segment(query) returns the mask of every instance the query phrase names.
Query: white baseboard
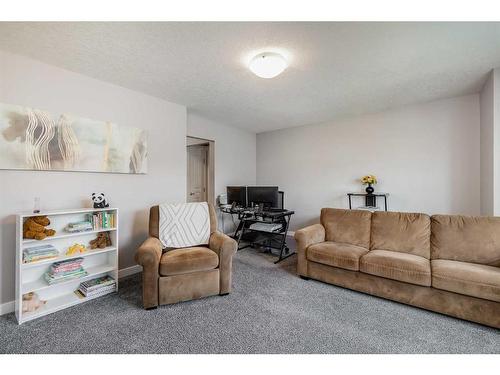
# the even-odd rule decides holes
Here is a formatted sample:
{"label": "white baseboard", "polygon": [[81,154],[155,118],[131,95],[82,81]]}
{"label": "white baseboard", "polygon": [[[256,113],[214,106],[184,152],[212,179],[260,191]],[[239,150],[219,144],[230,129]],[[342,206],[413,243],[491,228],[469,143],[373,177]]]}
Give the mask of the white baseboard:
{"label": "white baseboard", "polygon": [[119,277],[119,279],[132,275],[137,273],[142,272],[142,267],[139,265],[136,265],[122,269],[120,269],[118,273]]}
{"label": "white baseboard", "polygon": [[1,304],[0,305],[0,315],[2,315],[13,312],[15,309],[15,301],[11,301]]}
{"label": "white baseboard", "polygon": [[[118,274],[120,279],[134,274],[142,271],[142,267],[139,265],[135,265],[130,267],[118,270]],[[0,305],[0,315],[3,315],[9,313],[14,312],[15,308],[15,301],[12,301],[1,304]]]}

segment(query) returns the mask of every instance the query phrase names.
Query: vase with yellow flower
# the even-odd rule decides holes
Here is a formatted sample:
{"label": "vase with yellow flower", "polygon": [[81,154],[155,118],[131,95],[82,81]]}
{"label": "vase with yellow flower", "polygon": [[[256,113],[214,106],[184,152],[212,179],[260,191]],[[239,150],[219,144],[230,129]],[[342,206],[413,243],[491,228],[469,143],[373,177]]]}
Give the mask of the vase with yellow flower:
{"label": "vase with yellow flower", "polygon": [[372,175],[366,175],[361,178],[362,185],[367,185],[367,186],[365,190],[367,194],[365,198],[365,205],[369,207],[375,206],[376,204],[375,196],[373,196],[374,190],[373,186],[371,185],[377,184],[377,180],[376,176]]}

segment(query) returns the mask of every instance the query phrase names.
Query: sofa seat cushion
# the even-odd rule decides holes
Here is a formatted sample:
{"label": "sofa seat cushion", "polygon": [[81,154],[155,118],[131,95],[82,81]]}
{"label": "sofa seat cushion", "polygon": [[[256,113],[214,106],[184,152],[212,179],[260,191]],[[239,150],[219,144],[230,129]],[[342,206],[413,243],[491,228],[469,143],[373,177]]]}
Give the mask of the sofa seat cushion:
{"label": "sofa seat cushion", "polygon": [[328,241],[308,246],[306,256],[309,261],[311,261],[348,270],[359,271],[359,261],[360,257],[368,252],[368,249],[358,246],[347,244]]}
{"label": "sofa seat cushion", "polygon": [[405,282],[418,285],[427,286],[431,286],[431,266],[429,260],[420,256],[406,253],[383,250],[372,250],[360,258],[360,271],[366,273],[386,278]]}
{"label": "sofa seat cushion", "polygon": [[432,274],[432,286],[435,288],[493,301],[500,302],[500,268],[492,266],[463,262],[447,260],[431,260]]}
{"label": "sofa seat cushion", "polygon": [[160,259],[159,273],[163,276],[168,276],[209,270],[217,268],[219,263],[219,258],[215,252],[206,247],[191,247],[189,248],[176,249],[165,252]]}

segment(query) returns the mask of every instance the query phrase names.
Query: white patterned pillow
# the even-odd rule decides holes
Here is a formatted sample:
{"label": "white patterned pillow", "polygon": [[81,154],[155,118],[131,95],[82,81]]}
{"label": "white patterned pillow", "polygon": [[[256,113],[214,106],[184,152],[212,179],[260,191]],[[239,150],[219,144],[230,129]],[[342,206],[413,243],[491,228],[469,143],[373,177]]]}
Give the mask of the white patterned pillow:
{"label": "white patterned pillow", "polygon": [[210,235],[210,221],[208,205],[205,201],[200,203],[163,204],[159,205],[159,239],[164,247],[177,248],[189,247],[208,244]]}

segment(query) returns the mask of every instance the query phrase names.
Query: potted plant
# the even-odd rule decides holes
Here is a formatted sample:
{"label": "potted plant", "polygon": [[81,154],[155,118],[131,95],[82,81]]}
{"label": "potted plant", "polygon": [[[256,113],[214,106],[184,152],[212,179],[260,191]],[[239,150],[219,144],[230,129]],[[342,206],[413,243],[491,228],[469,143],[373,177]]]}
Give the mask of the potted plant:
{"label": "potted plant", "polygon": [[375,206],[376,204],[375,196],[372,196],[373,192],[374,194],[374,189],[372,185],[377,184],[377,180],[376,176],[372,175],[366,175],[361,178],[362,185],[368,185],[365,190],[367,194],[365,198],[365,205],[369,207]]}
{"label": "potted plant", "polygon": [[372,194],[374,191],[374,189],[372,185],[377,184],[377,180],[376,176],[372,175],[366,175],[361,178],[362,185],[368,185],[365,190],[368,194]]}

